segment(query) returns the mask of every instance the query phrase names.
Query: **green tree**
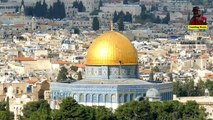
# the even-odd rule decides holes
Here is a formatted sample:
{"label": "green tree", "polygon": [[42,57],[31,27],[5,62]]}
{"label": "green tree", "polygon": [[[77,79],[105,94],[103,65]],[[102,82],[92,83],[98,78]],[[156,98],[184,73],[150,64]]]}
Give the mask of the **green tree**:
{"label": "green tree", "polygon": [[74,34],[80,34],[80,29],[78,28],[73,28],[74,30]]}
{"label": "green tree", "polygon": [[103,4],[102,0],[99,0],[99,11],[101,6],[102,8]]}
{"label": "green tree", "polygon": [[124,31],[124,25],[123,18],[120,18],[119,20],[118,27],[119,31]]}
{"label": "green tree", "polygon": [[134,3],[139,2],[139,0],[129,0],[130,3]]}
{"label": "green tree", "polygon": [[132,14],[131,14],[128,12],[126,12],[126,15],[124,17],[124,21],[132,23]]}
{"label": "green tree", "polygon": [[86,119],[88,116],[88,111],[87,113],[88,108],[87,110],[84,106],[78,104],[76,100],[70,97],[66,97],[68,98],[64,99],[60,105],[60,110],[62,115],[62,119],[64,120],[69,119]]}
{"label": "green tree", "polygon": [[54,13],[53,12],[53,8],[54,7],[50,6],[47,12],[47,18],[52,19],[53,19]]}
{"label": "green tree", "polygon": [[126,120],[152,120],[152,116],[153,118],[151,111],[151,107],[149,102],[145,100],[146,101],[139,101],[141,102],[134,101],[127,103],[118,107],[115,112],[116,118],[119,120],[123,120],[121,119]]}
{"label": "green tree", "polygon": [[65,8],[64,3],[59,0],[56,1],[58,2],[54,2],[53,5],[53,13],[54,13],[52,17],[52,18],[56,18],[63,19],[65,16],[66,18]]}
{"label": "green tree", "polygon": [[6,111],[10,112],[8,111],[10,111],[9,106],[10,106],[9,103],[9,97],[7,97],[6,100]]}
{"label": "green tree", "polygon": [[45,110],[39,110],[37,111],[32,113],[28,119],[29,120],[51,120],[50,114],[51,113]]}
{"label": "green tree", "polygon": [[45,1],[46,0],[44,0],[42,4],[41,1],[36,2],[35,6],[25,7],[25,15],[29,16],[42,17],[51,19],[55,18],[59,18],[62,19],[66,17],[65,8],[64,3],[62,2],[59,1],[61,0],[57,0],[57,2],[54,2],[52,7],[51,5],[48,10],[47,5]]}
{"label": "green tree", "polygon": [[0,102],[0,120],[13,120],[14,118],[14,114],[9,111],[9,99],[7,96],[7,101],[6,102],[2,101],[4,102]]}
{"label": "green tree", "polygon": [[78,11],[81,12],[85,12],[86,10],[85,6],[83,4],[81,0],[79,3]]}
{"label": "green tree", "polygon": [[99,21],[97,17],[94,17],[93,20],[92,26],[93,30],[97,31],[98,29],[99,31]]}
{"label": "green tree", "polygon": [[141,5],[141,11],[140,16],[142,20],[147,18],[146,15],[147,17],[146,12],[146,6],[145,5]]}
{"label": "green tree", "polygon": [[152,70],[151,73],[149,75],[149,80],[152,81],[154,80],[154,72]]}
{"label": "green tree", "polygon": [[[194,101],[188,101],[184,107],[185,107],[183,111],[183,117],[186,119],[190,119],[188,120],[198,118],[200,117],[200,113],[202,113],[202,109],[200,109],[198,104]],[[203,117],[205,117],[204,115]]]}
{"label": "green tree", "polygon": [[167,6],[164,6],[163,9],[164,12],[168,12]]}
{"label": "green tree", "polygon": [[123,4],[128,4],[128,0],[123,0]]}
{"label": "green tree", "polygon": [[25,9],[24,14],[27,16],[33,16],[33,14],[34,8],[30,6],[29,7],[25,7],[24,11]]}
{"label": "green tree", "polygon": [[0,102],[0,111],[6,111],[6,102],[2,101],[4,102]]}
{"label": "green tree", "polygon": [[213,95],[213,81],[207,80],[205,83],[205,89],[206,87],[209,91],[211,96]]}
{"label": "green tree", "polygon": [[78,80],[84,79],[82,77],[82,72],[80,70],[77,74],[78,76]]}
{"label": "green tree", "polygon": [[115,11],[113,15],[113,23],[117,22],[119,18],[118,19],[118,15],[116,11]]}
{"label": "green tree", "polygon": [[199,81],[196,86],[196,90],[195,88],[196,92],[195,92],[197,96],[203,96],[204,94],[205,89],[205,85],[204,81],[200,80]]}
{"label": "green tree", "polygon": [[62,67],[61,68],[59,72],[57,77],[57,81],[66,81],[67,79],[68,71],[64,66]]}
{"label": "green tree", "polygon": [[186,81],[185,85],[185,89],[187,93],[187,96],[196,96],[195,93],[194,87],[195,89],[194,84],[194,80],[190,80],[192,79],[188,80],[184,80]]}
{"label": "green tree", "polygon": [[78,10],[78,12],[85,12],[86,10],[85,6],[83,5],[82,1],[78,2],[79,1],[74,1],[73,4],[73,8],[77,8]]}
{"label": "green tree", "polygon": [[152,68],[152,71],[155,72],[160,72],[160,70],[158,66],[156,66]]}
{"label": "green tree", "polygon": [[61,110],[52,110],[51,112],[51,116],[52,120],[62,120],[62,115],[63,117]]}
{"label": "green tree", "polygon": [[167,24],[169,23],[170,19],[170,13],[168,12],[166,16],[162,21],[162,23]]}
{"label": "green tree", "polygon": [[36,118],[40,120],[49,120],[50,118],[50,114],[51,110],[49,105],[46,100],[41,100],[34,102],[30,102],[25,105],[24,106],[23,111],[23,115],[24,119],[28,119],[32,120]]}
{"label": "green tree", "polygon": [[10,120],[9,117],[9,115],[7,111],[0,111],[0,120]]}
{"label": "green tree", "polygon": [[118,13],[118,18],[121,19],[119,18],[124,18],[125,15],[123,11],[121,11]]}
{"label": "green tree", "polygon": [[46,0],[43,0],[43,3],[41,7],[42,9],[42,17],[47,17],[48,8],[46,7],[48,7],[45,1]]}
{"label": "green tree", "polygon": [[75,72],[79,71],[78,70],[78,67],[73,65],[69,68]]}
{"label": "green tree", "polygon": [[161,23],[161,20],[159,16],[156,17],[158,18],[156,18],[154,23],[158,23],[157,24]]}
{"label": "green tree", "polygon": [[158,8],[154,5],[151,6],[151,11],[156,11],[157,9]]}
{"label": "green tree", "polygon": [[98,106],[96,107],[95,108],[95,112],[96,120],[115,120],[115,117],[111,109],[106,108],[103,106]]}

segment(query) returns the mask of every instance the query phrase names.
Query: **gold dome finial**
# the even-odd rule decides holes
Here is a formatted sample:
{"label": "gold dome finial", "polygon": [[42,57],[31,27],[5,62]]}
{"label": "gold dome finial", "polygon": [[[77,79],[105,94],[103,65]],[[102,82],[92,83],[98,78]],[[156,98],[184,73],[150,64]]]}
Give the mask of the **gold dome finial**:
{"label": "gold dome finial", "polygon": [[110,23],[110,29],[112,32],[114,28],[113,27],[113,22],[111,18]]}

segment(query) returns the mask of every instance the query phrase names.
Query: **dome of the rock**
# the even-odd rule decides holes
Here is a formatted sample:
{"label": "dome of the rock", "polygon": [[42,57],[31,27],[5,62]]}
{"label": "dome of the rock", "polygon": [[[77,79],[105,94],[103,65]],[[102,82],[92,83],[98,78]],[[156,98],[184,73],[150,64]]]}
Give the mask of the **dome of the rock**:
{"label": "dome of the rock", "polygon": [[119,64],[126,65],[137,65],[138,63],[138,58],[136,49],[134,47],[127,37],[126,37],[120,33],[113,31],[109,31],[111,32],[107,32],[101,35],[95,39],[91,46],[89,47],[86,58],[86,65],[121,65]]}

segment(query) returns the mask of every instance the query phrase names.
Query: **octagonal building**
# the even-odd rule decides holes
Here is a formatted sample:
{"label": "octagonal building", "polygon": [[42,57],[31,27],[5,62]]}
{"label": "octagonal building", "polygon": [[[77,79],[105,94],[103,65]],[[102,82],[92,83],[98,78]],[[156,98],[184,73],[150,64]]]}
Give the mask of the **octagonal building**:
{"label": "octagonal building", "polygon": [[143,81],[139,79],[138,66],[138,56],[136,50],[127,37],[126,37],[120,33],[114,31],[110,31],[101,35],[94,40],[92,44],[88,49],[86,58],[85,62],[86,66],[85,79],[70,83],[64,83],[52,82],[50,86],[51,94],[51,101],[61,100],[67,97],[71,96],[80,104],[91,106],[93,105],[116,109],[120,105],[124,103],[129,102],[136,99],[141,97],[145,97],[148,89],[153,88],[157,89],[160,94],[160,100],[172,100],[173,93],[172,83],[168,82],[158,83]]}

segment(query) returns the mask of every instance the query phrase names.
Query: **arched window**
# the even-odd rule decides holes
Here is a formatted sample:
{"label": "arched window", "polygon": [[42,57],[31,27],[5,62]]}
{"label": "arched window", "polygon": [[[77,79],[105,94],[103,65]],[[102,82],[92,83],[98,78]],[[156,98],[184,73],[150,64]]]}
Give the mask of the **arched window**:
{"label": "arched window", "polygon": [[84,102],[84,95],[82,94],[80,94],[79,98],[79,102]]}
{"label": "arched window", "polygon": [[90,94],[86,94],[86,102],[91,102],[90,98]]}
{"label": "arched window", "polygon": [[77,101],[78,101],[78,97],[77,94],[73,94],[73,98]]}
{"label": "arched window", "polygon": [[98,102],[101,103],[103,102],[103,96],[104,95],[100,94],[98,96]]}
{"label": "arched window", "polygon": [[108,103],[109,101],[109,95],[107,93],[105,96],[105,103]]}
{"label": "arched window", "polygon": [[116,103],[116,96],[117,95],[113,94],[111,96],[111,101],[112,103]]}
{"label": "arched window", "polygon": [[121,94],[119,94],[119,103],[123,103],[123,95]]}
{"label": "arched window", "polygon": [[16,94],[19,94],[20,92],[20,88],[18,87],[16,87]]}
{"label": "arched window", "polygon": [[132,92],[130,95],[130,101],[134,100],[133,99],[134,94]]}
{"label": "arched window", "polygon": [[128,102],[128,94],[125,94],[124,97],[124,103],[127,102]]}
{"label": "arched window", "polygon": [[97,102],[97,96],[98,95],[94,94],[92,96],[92,102],[95,103]]}
{"label": "arched window", "polygon": [[7,87],[4,87],[4,93],[7,93]]}

